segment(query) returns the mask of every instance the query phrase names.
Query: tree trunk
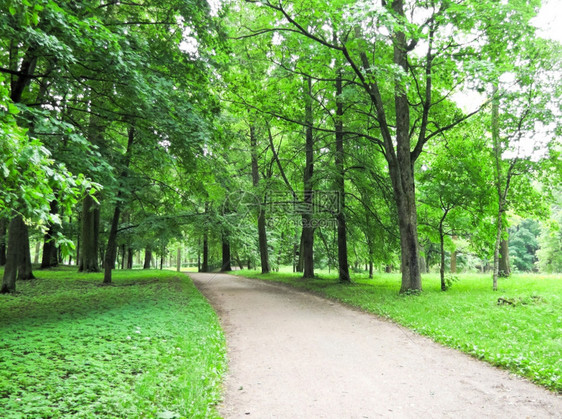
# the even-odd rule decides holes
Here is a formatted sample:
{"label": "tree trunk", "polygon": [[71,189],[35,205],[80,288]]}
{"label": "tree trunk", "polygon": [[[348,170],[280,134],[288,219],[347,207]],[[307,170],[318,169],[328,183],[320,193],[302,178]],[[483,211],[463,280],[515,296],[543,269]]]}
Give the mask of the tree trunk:
{"label": "tree trunk", "polygon": [[[264,199],[260,200],[261,204],[258,209],[258,216],[257,220],[258,226],[258,238],[261,266],[261,270],[264,274],[270,272],[268,248],[266,229],[265,204]],[[253,186],[257,189],[259,185],[259,173],[257,151],[257,141],[254,124],[250,128],[251,158],[252,178]]]}
{"label": "tree trunk", "polygon": [[33,264],[39,264],[39,257],[42,252],[41,251],[41,242],[39,241],[37,241],[35,245],[35,249],[33,261]]}
{"label": "tree trunk", "polygon": [[18,260],[20,255],[19,250],[21,246],[21,241],[23,237],[23,233],[21,229],[23,224],[23,220],[20,214],[11,220],[9,225],[8,232],[7,260],[5,266],[1,290],[0,293],[12,293],[16,291],[16,282],[18,267]]}
{"label": "tree trunk", "polygon": [[301,274],[304,270],[304,266],[303,249],[304,247],[303,242],[304,238],[302,230],[301,231],[300,240],[298,245],[295,245],[295,250],[296,248],[295,254],[297,258],[296,259],[295,272],[301,272]]}
{"label": "tree trunk", "polygon": [[[16,274],[18,279],[33,279],[29,241],[28,229],[23,220],[22,215],[16,215],[10,222],[9,228],[7,250],[5,264],[5,268],[2,286],[0,292],[4,293],[11,292],[15,292],[15,288]],[[21,63],[18,76],[14,78],[10,86],[10,98],[15,103],[21,103],[23,93],[27,87],[34,73],[37,62],[37,57],[35,53],[35,47],[30,47],[26,52]],[[0,242],[5,241],[1,237]],[[5,233],[1,235],[5,237]],[[3,253],[1,248],[0,253]]]}
{"label": "tree trunk", "polygon": [[208,260],[209,262],[209,254],[208,235],[206,231],[205,231],[203,239],[203,259],[201,268],[201,272],[209,272],[209,265]]}
{"label": "tree trunk", "polygon": [[494,84],[493,89],[492,112],[492,128],[491,126],[492,134],[493,149],[496,166],[496,191],[498,199],[498,209],[496,231],[496,239],[494,247],[493,274],[493,290],[497,291],[497,280],[499,272],[499,256],[503,225],[504,201],[502,191],[502,186],[501,151],[499,125],[499,106],[498,89],[497,84]]}
{"label": "tree trunk", "polygon": [[197,253],[197,268],[198,272],[201,272],[201,239],[200,236],[198,240]]}
{"label": "tree trunk", "polygon": [[421,276],[419,258],[420,255],[419,250],[417,228],[417,218],[413,172],[409,166],[411,162],[407,159],[407,168],[392,167],[391,175],[396,202],[397,201],[401,250],[401,266],[402,280],[400,292],[405,292],[410,290],[417,291],[421,290]]}
{"label": "tree trunk", "polygon": [[445,282],[445,260],[444,241],[444,237],[442,221],[439,226],[440,248],[440,278],[441,290],[446,292],[447,288]]}
{"label": "tree trunk", "polygon": [[105,252],[104,269],[104,276],[103,283],[108,284],[112,282],[112,271],[114,268],[117,255],[117,237],[119,221],[120,216],[121,212],[120,204],[116,203],[113,216],[110,230],[109,234],[107,247]]}
{"label": "tree trunk", "polygon": [[176,266],[177,272],[180,272],[181,270],[181,249],[179,246],[177,250],[177,255]]}
{"label": "tree trunk", "polygon": [[6,232],[7,228],[6,228],[8,223],[6,218],[2,217],[0,217],[0,266],[4,266],[6,263]]}
{"label": "tree trunk", "polygon": [[[400,83],[396,81],[395,96],[396,122],[397,126],[396,133],[396,160],[389,160],[389,170],[392,181],[395,200],[397,204],[401,247],[401,268],[402,278],[400,292],[413,291],[421,291],[422,287],[419,260],[419,250],[417,226],[417,214],[415,198],[415,189],[413,163],[410,147],[409,129],[410,125],[409,106],[407,95]],[[407,71],[407,64],[406,51],[402,49],[405,44],[404,35],[402,32],[395,34],[399,41],[395,45],[395,62]],[[392,6],[402,7],[401,2],[395,1]]]}
{"label": "tree trunk", "polygon": [[509,258],[509,254],[508,239],[502,239],[500,244],[499,255],[499,260],[498,275],[501,277],[509,277],[511,273],[510,266]]}
{"label": "tree trunk", "polygon": [[[104,272],[103,284],[109,284],[112,280],[112,269],[114,269],[117,252],[117,236],[120,216],[121,214],[121,203],[122,191],[120,188],[117,197],[114,213],[109,234],[108,242],[105,255]],[[135,129],[132,125],[128,131],[128,141],[124,159],[124,169],[121,174],[122,179],[126,178],[131,156],[135,133]]]}
{"label": "tree trunk", "polygon": [[[427,139],[426,132],[429,121],[429,110],[431,105],[432,79],[431,63],[432,59],[431,49],[433,32],[430,31],[428,54],[425,70],[427,76],[423,106],[424,113],[418,129],[418,139],[413,151],[411,145],[410,106],[408,96],[401,76],[397,75],[394,80],[394,109],[395,121],[391,127],[387,120],[384,102],[375,76],[372,82],[367,80],[355,67],[355,72],[359,75],[376,111],[376,120],[379,126],[382,139],[380,144],[384,149],[384,154],[388,164],[389,172],[391,178],[399,225],[401,249],[401,270],[402,278],[400,292],[413,291],[422,291],[420,269],[414,175],[414,162],[420,154]],[[409,51],[405,33],[400,29],[393,31],[393,44],[394,48],[393,63],[407,74],[410,70],[407,55]],[[406,17],[403,0],[395,0],[390,4],[395,14],[402,18]],[[364,72],[372,75],[371,63],[363,51],[360,55]],[[349,62],[354,62],[344,49],[344,54]]]}
{"label": "tree trunk", "polygon": [[120,248],[121,260],[120,262],[121,266],[121,270],[124,270],[126,265],[126,245],[124,244],[122,244]]}
{"label": "tree trunk", "polygon": [[133,248],[129,247],[127,251],[127,269],[132,269],[133,267],[134,252]]}
{"label": "tree trunk", "polygon": [[302,250],[303,272],[303,278],[314,278],[314,236],[313,215],[314,211],[313,202],[313,193],[312,180],[314,168],[314,149],[313,126],[312,91],[312,80],[309,76],[306,81],[305,108],[305,121],[306,125],[305,144],[305,166],[303,179],[304,191],[303,198],[304,204],[302,218]]}
{"label": "tree trunk", "polygon": [[[44,269],[58,266],[58,251],[55,240],[56,232],[56,227],[53,223],[49,223],[48,229],[44,237],[44,241],[41,266],[41,269]],[[58,204],[56,199],[50,202],[50,214],[58,214]]]}
{"label": "tree trunk", "polygon": [[223,235],[222,240],[222,259],[221,272],[230,271],[232,271],[231,262],[231,252],[229,240]]}
{"label": "tree trunk", "polygon": [[21,239],[19,252],[20,252],[19,258],[18,269],[18,280],[26,280],[35,279],[32,270],[31,257],[28,227],[21,218],[21,225],[20,230],[22,235]]}
{"label": "tree trunk", "polygon": [[152,256],[152,252],[150,248],[145,248],[145,253],[144,260],[143,269],[150,269],[151,265]]}
{"label": "tree trunk", "polygon": [[98,261],[100,214],[99,204],[97,204],[91,195],[87,194],[82,203],[81,226],[79,261],[79,272],[100,272]]}
{"label": "tree trunk", "polygon": [[493,290],[497,292],[498,286],[499,261],[499,251],[501,239],[502,231],[502,216],[500,211],[497,218],[497,224],[496,237],[494,249],[493,275]]}
{"label": "tree trunk", "polygon": [[347,233],[345,211],[345,193],[344,148],[343,116],[344,112],[343,107],[342,96],[343,92],[341,71],[338,71],[336,82],[336,99],[335,142],[336,190],[339,200],[336,218],[337,222],[338,263],[339,282],[348,283],[351,281],[349,271],[347,248]]}

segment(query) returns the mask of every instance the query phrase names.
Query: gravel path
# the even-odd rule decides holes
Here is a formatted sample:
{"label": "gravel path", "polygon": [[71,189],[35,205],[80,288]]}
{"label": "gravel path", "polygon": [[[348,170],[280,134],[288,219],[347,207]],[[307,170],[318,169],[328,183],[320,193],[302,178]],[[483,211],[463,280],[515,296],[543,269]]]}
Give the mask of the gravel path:
{"label": "gravel path", "polygon": [[190,274],[196,285],[216,309],[226,334],[229,360],[229,371],[225,385],[225,400],[219,411],[226,418],[368,418],[385,417],[408,418],[493,418],[562,417],[562,398],[531,383],[458,352],[441,346],[402,327],[325,299],[283,286],[224,274]]}

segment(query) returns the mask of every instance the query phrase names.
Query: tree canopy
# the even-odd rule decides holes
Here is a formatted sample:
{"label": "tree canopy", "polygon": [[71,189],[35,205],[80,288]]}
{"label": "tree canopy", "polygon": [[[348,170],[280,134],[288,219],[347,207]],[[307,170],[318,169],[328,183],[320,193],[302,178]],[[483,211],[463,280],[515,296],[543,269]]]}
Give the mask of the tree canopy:
{"label": "tree canopy", "polygon": [[146,0],[133,2],[2,0],[0,22],[0,119],[1,125],[0,262],[7,264],[2,291],[13,292],[18,271],[22,279],[31,273],[29,241],[43,241],[43,268],[71,254],[83,271],[105,270],[105,282],[109,282],[119,254],[122,262],[143,250],[149,267],[154,253],[165,257],[169,243],[186,242],[204,270],[260,265],[263,273],[287,264],[310,279],[318,268],[336,269],[345,284],[354,270],[401,270],[400,292],[422,291],[422,273],[439,265],[444,290],[446,262],[468,268],[493,266],[494,275],[509,274],[508,259],[516,270],[559,270],[558,226],[560,165],[562,105],[561,44],[538,37],[532,20],[540,8],[540,1],[421,1],[399,0],[375,2],[339,0],[192,2]]}

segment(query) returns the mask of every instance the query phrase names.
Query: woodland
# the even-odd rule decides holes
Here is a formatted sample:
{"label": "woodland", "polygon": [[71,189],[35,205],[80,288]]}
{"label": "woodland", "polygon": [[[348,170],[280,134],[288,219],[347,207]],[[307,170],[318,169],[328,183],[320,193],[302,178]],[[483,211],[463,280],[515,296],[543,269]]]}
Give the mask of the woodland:
{"label": "woodland", "polygon": [[497,289],[497,278],[516,272],[562,272],[561,122],[562,52],[559,42],[541,38],[532,22],[542,3],[538,0],[315,1],[179,1],[100,1],[2,0],[0,4],[0,263],[4,268],[1,293],[14,293],[18,282],[34,278],[34,272],[66,263],[83,272],[103,272],[103,283],[112,283],[112,270],[138,267],[191,266],[203,272],[258,267],[263,274],[288,266],[310,279],[321,269],[337,272],[339,282],[350,283],[354,272],[399,272],[396,292],[421,292],[424,273],[439,272],[442,291],[447,289],[455,272],[489,272],[491,288]]}

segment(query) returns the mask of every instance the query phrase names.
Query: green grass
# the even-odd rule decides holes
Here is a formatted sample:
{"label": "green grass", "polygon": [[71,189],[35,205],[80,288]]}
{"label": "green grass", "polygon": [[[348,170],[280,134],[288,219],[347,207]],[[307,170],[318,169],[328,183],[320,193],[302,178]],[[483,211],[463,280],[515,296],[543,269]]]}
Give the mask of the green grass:
{"label": "green grass", "polygon": [[[320,294],[392,320],[446,345],[457,349],[523,376],[556,392],[562,393],[562,275],[513,275],[510,279],[499,279],[499,291],[493,293],[491,275],[461,274],[448,292],[440,292],[438,275],[424,275],[423,280],[424,291],[419,295],[398,295],[400,276],[396,274],[378,274],[372,281],[361,275],[355,275],[352,285],[340,285],[334,275],[324,274],[318,279],[304,280],[291,273],[275,273],[263,275],[256,271],[234,271],[238,275],[284,283]],[[515,303],[497,305],[500,297]]]}
{"label": "green grass", "polygon": [[101,287],[101,274],[77,274],[75,268],[34,273],[41,279],[17,283],[18,294],[0,296],[0,417],[20,418],[57,417],[105,417],[150,418],[218,417],[215,407],[221,396],[221,379],[226,366],[225,341],[216,314],[186,276],[164,271],[114,271],[114,285]]}

